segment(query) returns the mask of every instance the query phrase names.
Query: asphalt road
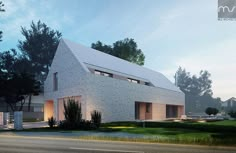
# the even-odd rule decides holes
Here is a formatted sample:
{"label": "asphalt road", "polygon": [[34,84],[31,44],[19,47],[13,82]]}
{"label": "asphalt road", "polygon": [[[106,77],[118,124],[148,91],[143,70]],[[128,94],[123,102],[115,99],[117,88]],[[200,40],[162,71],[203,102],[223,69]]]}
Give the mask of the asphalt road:
{"label": "asphalt road", "polygon": [[69,138],[60,138],[38,137],[30,137],[18,136],[2,135],[0,138],[0,153],[236,153],[236,148],[220,147],[193,146],[187,145],[180,145],[158,144],[139,143],[117,142],[99,141],[81,140]]}

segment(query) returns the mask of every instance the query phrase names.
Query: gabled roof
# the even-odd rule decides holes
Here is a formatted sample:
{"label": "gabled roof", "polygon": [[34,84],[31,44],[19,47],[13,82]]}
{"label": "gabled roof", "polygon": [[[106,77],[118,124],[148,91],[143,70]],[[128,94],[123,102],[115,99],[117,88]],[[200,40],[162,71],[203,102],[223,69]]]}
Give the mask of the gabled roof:
{"label": "gabled roof", "polygon": [[162,74],[158,72],[149,69],[142,66],[137,65],[124,60],[110,55],[96,50],[88,47],[83,46],[65,39],[62,39],[67,46],[79,61],[79,62],[83,64],[87,67],[89,65],[101,68],[102,69],[106,69],[115,73],[124,74],[125,76],[129,76],[132,78],[140,78],[140,80],[147,81],[151,82],[155,87],[157,87],[171,90],[179,92],[181,92],[179,88],[177,87]]}
{"label": "gabled roof", "polygon": [[226,102],[231,101],[235,101],[236,103],[236,98],[235,97],[231,97],[231,98],[225,101]]}

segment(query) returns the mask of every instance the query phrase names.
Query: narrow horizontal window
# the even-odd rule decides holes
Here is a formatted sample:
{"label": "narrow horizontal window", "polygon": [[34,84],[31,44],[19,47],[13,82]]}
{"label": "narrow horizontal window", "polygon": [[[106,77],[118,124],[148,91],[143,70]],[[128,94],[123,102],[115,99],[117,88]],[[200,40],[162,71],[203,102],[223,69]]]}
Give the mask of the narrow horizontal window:
{"label": "narrow horizontal window", "polygon": [[93,72],[97,75],[99,75],[108,77],[112,77],[114,76],[110,73],[105,72],[96,70]]}
{"label": "narrow horizontal window", "polygon": [[140,84],[139,83],[141,82],[139,80],[131,79],[132,78],[127,78],[127,81],[134,83]]}
{"label": "narrow horizontal window", "polygon": [[101,72],[100,71],[96,71],[95,69],[94,73],[98,75],[101,75]]}

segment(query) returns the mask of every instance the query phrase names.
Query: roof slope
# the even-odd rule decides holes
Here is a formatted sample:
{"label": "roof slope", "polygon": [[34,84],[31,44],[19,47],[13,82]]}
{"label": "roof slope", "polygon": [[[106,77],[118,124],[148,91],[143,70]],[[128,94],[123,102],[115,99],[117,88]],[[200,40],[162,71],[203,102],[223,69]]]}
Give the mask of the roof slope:
{"label": "roof slope", "polygon": [[231,98],[225,101],[225,102],[232,101],[236,101],[236,98],[235,97],[231,97]]}
{"label": "roof slope", "polygon": [[129,62],[119,58],[110,55],[96,50],[88,47],[83,46],[65,39],[61,40],[65,42],[65,43],[75,56],[81,63],[93,65],[103,68],[115,71],[121,73],[127,74],[131,76],[135,76],[139,78],[142,78],[149,81],[156,87],[164,88],[167,89],[179,92],[181,92],[178,87],[177,87],[162,74],[160,73],[146,68]]}

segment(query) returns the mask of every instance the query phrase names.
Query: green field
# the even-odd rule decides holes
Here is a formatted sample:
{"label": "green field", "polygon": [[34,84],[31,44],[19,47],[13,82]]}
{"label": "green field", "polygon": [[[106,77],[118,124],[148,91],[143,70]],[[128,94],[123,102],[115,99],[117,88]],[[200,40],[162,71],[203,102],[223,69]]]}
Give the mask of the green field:
{"label": "green field", "polygon": [[154,122],[146,123],[146,128],[142,128],[142,124],[138,123],[130,122],[118,122],[103,124],[103,127],[108,131],[113,131],[111,130],[117,131],[138,134],[146,135],[148,139],[152,142],[160,142],[189,144],[193,144],[216,145],[236,145],[236,121],[230,121],[225,121],[210,122],[200,123],[196,123],[184,122],[180,123],[170,122]]}

